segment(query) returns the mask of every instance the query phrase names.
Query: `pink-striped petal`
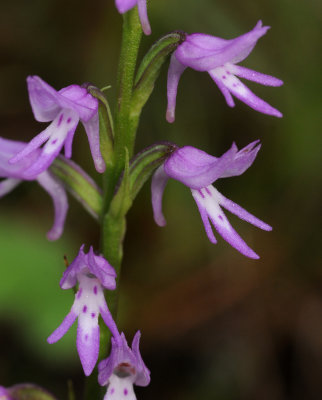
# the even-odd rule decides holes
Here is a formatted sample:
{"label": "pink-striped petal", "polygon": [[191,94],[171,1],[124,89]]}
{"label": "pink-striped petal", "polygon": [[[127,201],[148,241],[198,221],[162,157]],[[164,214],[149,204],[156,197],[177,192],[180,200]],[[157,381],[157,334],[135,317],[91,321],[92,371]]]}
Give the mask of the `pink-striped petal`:
{"label": "pink-striped petal", "polygon": [[199,200],[199,196],[204,197],[202,191],[193,189],[191,190],[193,198],[196,202],[196,204],[200,213],[203,224],[208,238],[211,243],[215,244],[218,242],[217,241],[214,235],[213,230],[209,221],[208,213],[207,212],[205,208]]}
{"label": "pink-striped petal", "polygon": [[282,114],[276,109],[271,106],[266,102],[258,97],[250,90],[235,76],[227,73],[228,69],[224,66],[225,67],[219,67],[209,71],[210,77],[220,80],[233,95],[243,102],[248,105],[255,110],[265,114],[272,115],[278,117],[282,117]]}
{"label": "pink-striped petal", "polygon": [[219,202],[216,191],[213,186],[209,186],[199,191],[194,191],[194,197],[197,198],[200,207],[203,207],[214,226],[216,230],[223,238],[228,243],[242,254],[250,258],[258,259],[259,257],[245,242],[238,234],[233,228],[230,224],[227,218],[220,207]]}

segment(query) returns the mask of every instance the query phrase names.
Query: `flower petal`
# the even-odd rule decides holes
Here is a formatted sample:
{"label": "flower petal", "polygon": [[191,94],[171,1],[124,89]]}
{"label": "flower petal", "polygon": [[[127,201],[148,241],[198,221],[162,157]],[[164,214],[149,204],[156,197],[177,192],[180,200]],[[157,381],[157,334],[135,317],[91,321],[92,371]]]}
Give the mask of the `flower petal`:
{"label": "flower petal", "polygon": [[137,0],[138,10],[140,20],[142,27],[143,32],[147,35],[150,35],[151,33],[151,29],[150,24],[148,19],[147,10],[147,0]]}
{"label": "flower petal", "polygon": [[79,118],[86,121],[93,117],[94,114],[97,113],[98,107],[98,101],[83,88],[77,85],[71,85],[62,89],[58,92],[39,77],[37,76],[28,76],[27,81],[30,102],[34,115],[37,121],[44,122],[52,121],[62,109],[68,109],[72,110],[78,114]]}
{"label": "flower petal", "polygon": [[146,366],[141,356],[141,354],[139,348],[141,334],[140,331],[137,331],[133,338],[132,345],[132,351],[136,359],[136,361],[138,373],[135,379],[134,383],[139,386],[147,386],[150,382],[150,372],[148,368]]}
{"label": "flower petal", "polygon": [[203,224],[208,238],[211,243],[215,244],[218,242],[217,241],[214,235],[213,230],[209,221],[209,219],[207,211],[199,200],[199,196],[204,197],[203,193],[199,190],[198,191],[193,189],[191,189],[192,195],[193,196],[201,216]]}
{"label": "flower petal", "polygon": [[88,260],[88,266],[91,272],[98,278],[100,282],[106,289],[110,290],[114,290],[116,287],[116,283],[115,279],[116,277],[116,273],[114,269],[108,262],[104,257],[94,255],[93,247],[91,245],[89,252],[87,256]]}
{"label": "flower petal", "polygon": [[99,327],[98,323],[97,318],[90,319],[92,318],[83,317],[83,312],[79,316],[78,320],[77,339],[76,343],[78,352],[83,369],[86,376],[89,376],[93,370],[97,361],[99,352]]}
{"label": "flower petal", "polygon": [[258,39],[266,33],[269,27],[263,27],[260,20],[253,29],[245,34],[230,40],[226,40],[213,36],[201,34],[196,34],[188,35],[186,41],[179,46],[175,53],[178,60],[185,66],[187,66],[199,71],[208,71],[229,62],[236,63],[241,61],[247,57],[253,49]]}
{"label": "flower petal", "polygon": [[170,123],[174,122],[175,118],[176,99],[177,95],[177,91],[178,85],[180,78],[186,67],[178,61],[174,53],[171,57],[170,64],[168,72],[167,85],[167,98],[168,100],[166,116],[167,121]]}
{"label": "flower petal", "polygon": [[219,89],[225,98],[227,105],[232,108],[235,107],[235,103],[233,98],[230,92],[227,88],[223,83],[221,79],[220,79],[209,71],[209,74],[214,81],[217,85]]}
{"label": "flower petal", "polygon": [[128,11],[134,7],[137,3],[138,0],[115,0],[115,4],[117,9],[118,9],[118,12],[122,14]]}
{"label": "flower petal", "polygon": [[120,336],[117,326],[109,310],[105,301],[104,296],[103,297],[104,301],[101,301],[101,304],[99,310],[102,318],[106,325],[109,329],[116,341],[118,341]]}
{"label": "flower petal", "polygon": [[95,114],[91,119],[86,122],[82,120],[87,135],[93,160],[95,165],[96,170],[102,174],[105,170],[106,166],[100,150],[99,124],[98,114]]}
{"label": "flower petal", "polygon": [[58,92],[63,99],[59,101],[62,107],[70,109],[77,113],[82,122],[86,122],[95,116],[98,112],[98,100],[89,93],[86,88],[75,84],[66,87],[62,89]]}
{"label": "flower petal", "polygon": [[62,184],[48,172],[46,171],[42,173],[37,177],[38,183],[45,189],[52,198],[54,206],[55,214],[54,223],[51,229],[47,234],[48,240],[54,240],[58,239],[61,235],[63,231],[65,221],[68,208],[68,201],[66,193],[64,188]]}
{"label": "flower petal", "polygon": [[112,374],[109,380],[109,384],[107,388],[107,391],[105,395],[104,400],[137,400],[134,392],[132,378],[131,376],[127,377],[120,377],[115,374]]}
{"label": "flower petal", "polygon": [[185,146],[173,152],[164,165],[164,170],[168,176],[181,182],[190,188],[195,189],[200,189],[209,185],[222,176],[222,175],[229,167],[234,160],[238,150],[234,142],[231,148],[219,158],[213,157],[206,153],[200,150],[190,146]]}
{"label": "flower petal", "polygon": [[27,157],[33,152],[37,151],[42,144],[45,143],[54,132],[56,128],[54,123],[51,123],[46,129],[36,136],[18,152],[9,160],[9,163],[12,164],[18,163]]}
{"label": "flower petal", "polygon": [[0,198],[1,198],[12,191],[13,189],[21,183],[21,181],[20,179],[12,178],[7,178],[9,179],[5,179],[0,182]]}
{"label": "flower petal", "polygon": [[69,313],[68,313],[59,327],[47,338],[47,342],[51,344],[56,342],[62,338],[74,323],[77,317],[77,313],[74,312],[73,307]]}
{"label": "flower petal", "polygon": [[225,208],[232,213],[236,215],[241,219],[246,221],[259,228],[267,231],[271,231],[272,227],[251,214],[237,204],[225,197],[215,188],[214,189],[215,193],[220,205]]}
{"label": "flower petal", "polygon": [[230,65],[229,66],[229,71],[233,74],[245,79],[259,83],[266,86],[278,87],[282,85],[283,85],[283,81],[279,79],[272,76],[261,73],[258,72],[238,65],[232,64]]}
{"label": "flower petal", "polygon": [[223,85],[236,97],[243,102],[255,110],[265,114],[272,115],[278,117],[282,117],[282,114],[276,109],[271,106],[266,102],[258,97],[250,90],[235,76],[231,74],[227,74],[227,70],[229,73],[229,66],[224,66],[222,67],[218,67],[209,71],[210,76],[214,79],[214,81],[220,80]]}
{"label": "flower petal", "polygon": [[200,204],[206,211],[214,226],[217,231],[230,245],[236,249],[241,253],[249,258],[258,259],[259,257],[244,241],[233,228],[226,217],[219,205],[219,200],[216,192],[212,185],[199,191],[194,191],[194,197],[197,197]]}
{"label": "flower petal", "polygon": [[246,146],[242,149],[238,151],[231,163],[230,163],[222,174],[221,178],[231,177],[234,176],[238,176],[244,173],[253,163],[261,147],[258,139]]}
{"label": "flower petal", "polygon": [[10,159],[9,163],[16,163],[30,156],[32,152],[38,149],[38,147],[48,139],[49,139],[44,147],[43,147],[41,152],[37,159],[24,171],[23,176],[26,179],[35,179],[39,174],[47,169],[56,157],[60,151],[68,134],[74,132],[77,126],[79,119],[76,113],[71,110],[63,110],[44,131],[31,140],[20,152]]}
{"label": "flower petal", "polygon": [[161,165],[156,171],[153,176],[151,184],[152,204],[153,211],[154,217],[155,222],[160,226],[166,226],[166,221],[162,212],[162,201],[163,195],[168,179],[169,179],[167,175],[164,170],[163,165]]}
{"label": "flower petal", "polygon": [[84,251],[84,243],[80,248],[79,252],[75,258],[64,272],[63,275],[62,279],[60,281],[60,287],[63,289],[69,289],[75,286],[77,282],[77,274],[84,268],[86,268],[86,259]]}

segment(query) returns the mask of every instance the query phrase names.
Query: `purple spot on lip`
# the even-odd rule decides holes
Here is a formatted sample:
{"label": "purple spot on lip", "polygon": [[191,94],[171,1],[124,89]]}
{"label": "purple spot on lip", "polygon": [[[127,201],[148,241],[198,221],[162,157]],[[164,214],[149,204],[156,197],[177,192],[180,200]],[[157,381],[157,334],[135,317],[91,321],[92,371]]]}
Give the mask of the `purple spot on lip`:
{"label": "purple spot on lip", "polygon": [[226,76],[224,75],[223,74],[222,79],[226,79]]}
{"label": "purple spot on lip", "polygon": [[221,220],[223,220],[223,217],[220,215],[218,215],[218,218]]}
{"label": "purple spot on lip", "polygon": [[65,115],[61,114],[59,119],[58,122],[57,126],[59,127],[63,119],[63,116]]}
{"label": "purple spot on lip", "polygon": [[91,313],[92,318],[95,318],[96,314],[95,313]]}
{"label": "purple spot on lip", "polygon": [[84,338],[86,342],[88,339],[88,334],[86,334]]}
{"label": "purple spot on lip", "polygon": [[94,286],[93,291],[96,296],[97,294],[97,286]]}
{"label": "purple spot on lip", "polygon": [[53,145],[56,144],[56,143],[58,139],[54,139],[52,142]]}
{"label": "purple spot on lip", "polygon": [[83,313],[86,313],[87,309],[87,307],[85,304],[83,308]]}
{"label": "purple spot on lip", "polygon": [[110,393],[113,394],[115,390],[116,389],[112,388]]}
{"label": "purple spot on lip", "polygon": [[69,117],[67,120],[68,125],[71,121],[71,118]]}
{"label": "purple spot on lip", "polygon": [[211,196],[212,196],[210,190],[206,187],[205,189],[208,195]]}
{"label": "purple spot on lip", "polygon": [[82,293],[82,288],[80,288],[77,294],[77,299],[79,299],[81,297]]}
{"label": "purple spot on lip", "polygon": [[202,198],[205,198],[204,193],[203,195],[202,190],[199,190],[199,192]]}
{"label": "purple spot on lip", "polygon": [[228,71],[226,71],[227,75],[228,75],[232,74]]}
{"label": "purple spot on lip", "polygon": [[124,389],[124,395],[127,395],[128,394],[128,390],[126,389]]}
{"label": "purple spot on lip", "polygon": [[237,87],[239,85],[235,83],[234,82],[233,87]]}

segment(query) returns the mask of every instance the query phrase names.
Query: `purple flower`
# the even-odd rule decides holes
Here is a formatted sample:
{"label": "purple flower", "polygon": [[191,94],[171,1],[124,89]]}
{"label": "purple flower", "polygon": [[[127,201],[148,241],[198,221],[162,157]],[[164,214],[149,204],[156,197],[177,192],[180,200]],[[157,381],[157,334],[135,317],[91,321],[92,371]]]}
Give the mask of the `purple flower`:
{"label": "purple flower", "polygon": [[125,13],[131,9],[136,5],[138,6],[138,10],[139,16],[143,31],[146,35],[150,35],[151,33],[151,29],[148,18],[147,11],[147,0],[115,0],[115,4],[118,10],[121,14]]}
{"label": "purple flower", "polygon": [[0,400],[13,400],[13,399],[8,390],[2,386],[0,386]]}
{"label": "purple flower", "polygon": [[249,32],[234,39],[227,40],[209,35],[198,33],[187,35],[186,40],[179,46],[172,56],[168,73],[167,93],[168,97],[168,103],[166,117],[169,122],[174,122],[175,118],[175,112],[177,89],[180,77],[184,70],[188,67],[192,68],[198,71],[207,71],[225,97],[227,104],[231,107],[235,106],[233,95],[254,109],[260,112],[278,117],[283,117],[280,112],[258,97],[243,84],[236,76],[268,86],[279,86],[284,83],[277,78],[254,71],[244,67],[235,65],[245,59],[252,51],[258,39],[266,33],[269,27],[263,27],[261,21],[258,21],[257,25]]}
{"label": "purple flower", "polygon": [[50,343],[55,343],[65,335],[78,316],[77,342],[76,342],[80,360],[86,376],[90,375],[97,361],[99,352],[99,328],[98,319],[99,313],[115,338],[121,337],[105,301],[103,289],[114,290],[116,286],[115,278],[116,274],[114,268],[101,256],[96,256],[91,246],[88,254],[83,253],[84,245],[82,245],[77,256],[65,271],[61,280],[60,285],[62,289],[70,289],[79,283],[78,290],[75,296],[75,300],[71,309],[61,324],[46,340]]}
{"label": "purple flower", "polygon": [[140,332],[138,331],[133,338],[132,349],[130,349],[123,333],[121,335],[118,339],[119,340],[111,339],[112,345],[110,356],[99,363],[98,368],[99,372],[98,379],[99,384],[103,386],[107,384],[107,392],[103,400],[137,400],[133,388],[133,384],[140,386],[147,386],[150,381],[150,372],[145,365],[143,361],[139,350]]}
{"label": "purple flower", "polygon": [[5,139],[0,137],[0,178],[6,178],[0,182],[0,198],[2,197],[11,191],[20,183],[24,180],[29,180],[34,179],[45,189],[52,198],[54,206],[55,214],[54,223],[51,229],[47,234],[47,238],[50,240],[57,240],[62,234],[68,208],[68,204],[67,195],[65,190],[63,184],[48,171],[41,172],[40,174],[32,178],[26,176],[26,172],[30,167],[38,158],[40,153],[40,149],[36,149],[30,152],[28,155],[18,162],[10,165],[9,160],[16,154],[23,151],[26,147],[25,143]]}
{"label": "purple flower", "polygon": [[211,221],[218,233],[230,244],[245,256],[256,259],[259,257],[244,241],[231,226],[221,207],[225,208],[242,219],[264,230],[270,231],[271,227],[254,216],[235,203],[225,197],[214,187],[210,184],[221,178],[242,175],[252,164],[260,148],[257,140],[239,151],[234,142],[230,149],[219,158],[214,157],[200,150],[193,147],[187,146],[177,149],[154,174],[152,181],[152,203],[154,214],[154,219],[159,226],[164,226],[166,222],[162,212],[162,199],[164,190],[168,179],[172,178],[181,182],[185,185],[190,188],[200,213],[208,237],[211,242],[215,244],[217,242],[210,224]]}
{"label": "purple flower", "polygon": [[14,164],[22,160],[35,150],[39,148],[43,143],[47,142],[38,156],[25,172],[26,177],[33,178],[46,170],[57,156],[64,145],[66,158],[71,158],[72,152],[72,143],[76,128],[80,119],[84,127],[88,138],[93,159],[97,172],[104,172],[105,168],[105,164],[100,151],[99,134],[98,105],[98,100],[88,93],[86,89],[77,85],[71,85],[58,91],[58,92],[37,76],[28,76],[27,81],[30,102],[36,120],[40,122],[47,122],[52,121],[50,125],[43,131],[31,140],[27,146],[9,161]]}

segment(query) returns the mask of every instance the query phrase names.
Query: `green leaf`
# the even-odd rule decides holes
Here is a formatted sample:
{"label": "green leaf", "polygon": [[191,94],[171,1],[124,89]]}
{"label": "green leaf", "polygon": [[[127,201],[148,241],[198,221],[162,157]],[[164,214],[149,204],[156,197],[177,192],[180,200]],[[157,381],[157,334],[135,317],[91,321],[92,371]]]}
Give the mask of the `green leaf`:
{"label": "green leaf", "polygon": [[141,63],[136,76],[132,98],[131,113],[132,116],[136,116],[140,114],[142,109],[153,90],[155,82],[159,75],[162,66],[169,56],[175,51],[179,44],[183,42],[185,38],[185,34],[181,32],[173,32],[158,40],[150,49],[143,59]]}
{"label": "green leaf", "polygon": [[67,159],[61,155],[56,158],[53,164],[51,165],[50,170],[64,185],[67,189],[84,207],[95,219],[99,219],[102,209],[102,194],[101,190],[92,179],[82,168],[72,161]]}
{"label": "green leaf", "polygon": [[132,205],[132,201],[130,193],[130,189],[129,166],[129,156],[127,148],[125,148],[125,167],[124,172],[121,178],[121,182],[119,187],[117,190],[115,195],[112,200],[110,205],[109,214],[116,219],[124,217],[131,206]]}
{"label": "green leaf", "polygon": [[146,148],[137,154],[132,160],[130,164],[130,191],[132,202],[136,196],[141,189],[145,182],[150,178],[153,173],[169,156],[177,147],[175,144],[168,142],[160,142],[152,145]]}

